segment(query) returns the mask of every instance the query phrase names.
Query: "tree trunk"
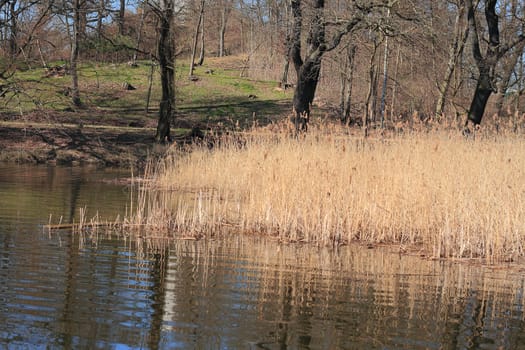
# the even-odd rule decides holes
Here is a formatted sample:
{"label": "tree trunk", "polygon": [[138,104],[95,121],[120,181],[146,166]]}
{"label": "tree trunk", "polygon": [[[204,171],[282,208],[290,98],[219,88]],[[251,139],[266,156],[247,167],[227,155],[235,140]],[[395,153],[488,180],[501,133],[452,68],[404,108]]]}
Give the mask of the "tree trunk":
{"label": "tree trunk", "polygon": [[73,29],[71,45],[70,68],[70,72],[72,79],[72,101],[74,105],[78,107],[81,106],[80,91],[79,93],[78,74],[77,68],[79,49],[79,43],[81,20],[81,15],[80,0],[74,0],[73,7]]}
{"label": "tree trunk", "polygon": [[10,26],[9,49],[11,57],[14,58],[18,55],[18,41],[17,43],[18,29],[17,22],[18,16],[16,10],[16,5],[17,1],[13,0],[10,4],[9,10],[10,22]]}
{"label": "tree trunk", "polygon": [[189,77],[191,77],[193,74],[194,69],[195,65],[195,58],[197,47],[199,32],[204,11],[205,0],[201,0],[200,8],[199,13],[198,20],[195,29],[193,41],[192,50],[190,61]]}
{"label": "tree trunk", "polygon": [[283,72],[281,78],[280,86],[285,90],[288,85],[289,64],[289,60],[287,56],[284,60],[283,68]]}
{"label": "tree trunk", "polygon": [[142,9],[140,22],[138,30],[137,37],[136,47],[133,56],[132,61],[132,65],[136,67],[136,62],[138,58],[138,53],[142,38],[142,32],[144,24],[145,14],[145,9]]}
{"label": "tree trunk", "polygon": [[489,40],[484,58],[481,53],[475,10],[472,0],[467,0],[468,8],[468,19],[472,44],[473,55],[479,70],[477,84],[469,110],[466,125],[469,121],[476,125],[480,124],[485,111],[486,106],[490,96],[495,90],[493,85],[495,68],[499,54],[499,47],[500,43],[499,38],[498,17],[495,10],[497,0],[485,0],[485,16],[488,28]]}
{"label": "tree trunk", "polygon": [[124,35],[124,25],[125,9],[126,1],[124,0],[120,0],[120,4],[118,16],[118,32],[120,35]]}
{"label": "tree trunk", "polygon": [[[383,62],[383,77],[382,90],[380,104],[380,113],[381,117],[380,124],[381,129],[384,129],[384,124],[386,109],[387,81],[388,83],[388,57],[389,53],[388,36],[386,36],[385,39],[384,53]],[[390,11],[387,13],[390,14]]]}
{"label": "tree trunk", "polygon": [[373,44],[373,48],[372,53],[370,57],[368,70],[369,78],[369,84],[365,102],[365,109],[362,121],[362,127],[366,136],[368,133],[368,125],[372,118],[375,118],[375,103],[377,94],[377,90],[376,86],[377,82],[377,66],[376,62],[377,50],[380,44],[376,39]]}
{"label": "tree trunk", "polygon": [[308,46],[308,53],[304,62],[301,56],[301,40],[302,14],[300,0],[292,0],[292,10],[294,18],[294,28],[292,34],[292,38],[293,42],[291,52],[292,60],[297,73],[297,82],[293,98],[294,122],[296,132],[302,131],[306,131],[310,116],[310,106],[313,101],[318,83],[321,66],[321,60],[326,48],[325,42],[325,25],[323,13],[324,7],[324,0],[315,0],[313,5],[314,13],[311,22],[310,30],[307,42]]}
{"label": "tree trunk", "polygon": [[439,117],[443,114],[446,101],[446,97],[451,84],[453,75],[464,49],[468,35],[469,29],[468,25],[462,29],[462,19],[464,18],[465,10],[464,2],[459,3],[455,21],[455,26],[453,42],[449,50],[449,56],[446,73],[439,89],[439,94],[435,112],[436,116]]}
{"label": "tree trunk", "polygon": [[201,33],[200,48],[200,53],[199,58],[197,64],[198,66],[202,66],[204,62],[205,54],[205,36],[204,27],[205,29],[204,20],[204,11],[202,14],[201,26],[200,35]]}
{"label": "tree trunk", "polygon": [[102,37],[102,35],[103,21],[105,13],[105,0],[99,0],[97,16],[97,24],[96,28],[97,38],[99,41]]}
{"label": "tree trunk", "polygon": [[392,92],[391,105],[390,109],[391,117],[395,116],[395,104],[397,95],[397,91],[398,81],[397,82],[398,77],[400,54],[401,53],[400,46],[398,46],[397,49],[396,60],[394,72]]}
{"label": "tree trunk", "polygon": [[345,95],[347,87],[347,79],[346,77],[348,69],[348,65],[349,65],[347,57],[346,56],[340,60],[344,61],[343,62],[343,65],[341,70],[340,71],[340,91],[339,106],[339,110],[342,122],[346,124],[345,118],[344,120],[345,99]]}
{"label": "tree trunk", "polygon": [[304,63],[299,71],[299,74],[293,98],[293,107],[295,114],[294,124],[297,131],[306,131],[310,116],[310,107],[313,101],[318,83],[321,66],[321,58],[319,57],[318,59],[308,60]]}
{"label": "tree trunk", "polygon": [[226,27],[228,23],[228,19],[229,19],[233,4],[231,0],[222,0],[221,3],[222,8],[220,9],[219,30],[219,51],[217,52],[217,56],[222,57],[226,55],[226,50],[224,44],[224,38],[226,34]]}
{"label": "tree trunk", "polygon": [[159,116],[155,141],[160,142],[171,141],[170,128],[174,115],[175,109],[175,78],[174,69],[175,65],[174,56],[174,46],[172,34],[172,25],[174,13],[173,4],[172,0],[162,0],[162,13],[159,19],[159,26],[158,57],[159,61],[162,92],[162,96],[159,108]]}
{"label": "tree trunk", "polygon": [[500,83],[498,87],[498,91],[496,103],[496,113],[501,116],[506,95],[507,94],[513,72],[524,52],[525,46],[525,40],[515,47],[515,49],[512,54],[507,57],[503,64]]}
{"label": "tree trunk", "polygon": [[478,79],[477,85],[475,90],[473,99],[470,106],[469,111],[468,119],[476,125],[480,124],[488,101],[490,96],[494,90],[492,85],[492,81],[489,70],[485,70],[479,74]]}
{"label": "tree trunk", "polygon": [[153,82],[153,77],[155,68],[155,64],[153,60],[153,58],[150,63],[151,64],[150,69],[150,73],[148,77],[148,86],[146,100],[145,113],[148,114],[149,112],[149,107],[151,99],[151,95]]}
{"label": "tree trunk", "polygon": [[284,89],[286,89],[288,83],[288,79],[290,62],[290,57],[292,42],[292,32],[290,28],[290,4],[287,0],[284,6],[285,10],[285,15],[284,19],[286,31],[285,42],[285,54],[283,60],[283,72],[281,76],[280,82],[280,86]]}
{"label": "tree trunk", "polygon": [[352,88],[354,81],[355,56],[357,46],[353,44],[348,47],[347,52],[348,71],[346,73],[346,89],[344,101],[343,117],[342,121],[347,125],[351,124],[350,123],[350,110],[352,106]]}
{"label": "tree trunk", "polygon": [[515,104],[515,108],[517,113],[520,113],[520,104],[521,96],[523,95],[524,91],[524,82],[525,64],[523,60],[521,60],[519,64],[518,74],[517,85],[517,91]]}
{"label": "tree trunk", "polygon": [[296,132],[306,131],[310,115],[310,107],[315,95],[321,68],[322,58],[325,53],[334,49],[340,44],[342,38],[345,34],[350,33],[363,18],[361,13],[370,11],[360,7],[359,12],[350,19],[344,22],[332,35],[331,41],[327,42],[325,38],[325,31],[326,25],[324,17],[324,0],[312,0],[312,12],[309,18],[309,31],[306,43],[308,47],[305,56],[304,61],[301,55],[302,11],[301,6],[301,0],[291,0],[293,23],[291,37],[291,43],[290,58],[294,65],[297,76],[297,82],[294,93],[293,102],[293,109],[294,113],[293,120]]}
{"label": "tree trunk", "polygon": [[218,57],[222,57],[225,56],[225,35],[227,24],[228,18],[231,10],[229,1],[225,1],[221,10],[220,16],[219,31],[219,40]]}
{"label": "tree trunk", "polygon": [[85,39],[87,37],[88,21],[88,6],[87,1],[83,0],[80,0],[78,5],[79,7],[79,24],[78,31],[80,39],[81,40]]}

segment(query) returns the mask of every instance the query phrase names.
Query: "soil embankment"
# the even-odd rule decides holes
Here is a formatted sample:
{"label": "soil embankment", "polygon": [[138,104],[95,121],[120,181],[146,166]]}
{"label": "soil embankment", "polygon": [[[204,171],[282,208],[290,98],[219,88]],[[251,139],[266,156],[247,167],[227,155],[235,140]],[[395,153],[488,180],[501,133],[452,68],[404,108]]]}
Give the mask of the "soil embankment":
{"label": "soil embankment", "polygon": [[149,125],[129,126],[119,125],[110,121],[103,125],[90,123],[86,124],[75,122],[79,119],[57,118],[52,122],[40,120],[36,116],[26,115],[23,121],[11,121],[4,117],[0,122],[0,161],[4,161],[21,163],[58,164],[70,165],[91,164],[103,166],[127,166],[140,164],[150,155],[162,153],[167,146],[155,144],[153,136],[156,130]]}

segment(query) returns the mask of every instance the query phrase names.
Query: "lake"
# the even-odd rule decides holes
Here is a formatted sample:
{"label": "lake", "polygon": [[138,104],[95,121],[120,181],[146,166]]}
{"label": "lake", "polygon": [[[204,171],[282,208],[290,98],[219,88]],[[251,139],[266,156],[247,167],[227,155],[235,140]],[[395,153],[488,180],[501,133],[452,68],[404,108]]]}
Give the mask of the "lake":
{"label": "lake", "polygon": [[88,218],[99,214],[99,220],[112,221],[129,211],[131,190],[124,184],[131,171],[90,168],[0,165],[0,330],[0,349],[459,349],[525,349],[524,295],[525,267],[497,268],[464,263],[433,261],[360,246],[343,246],[335,249],[297,244],[284,244],[249,236],[167,242],[155,241],[134,241],[127,238],[103,234],[79,236],[67,230],[48,231],[43,226],[50,221],[68,223],[79,220],[81,210]]}

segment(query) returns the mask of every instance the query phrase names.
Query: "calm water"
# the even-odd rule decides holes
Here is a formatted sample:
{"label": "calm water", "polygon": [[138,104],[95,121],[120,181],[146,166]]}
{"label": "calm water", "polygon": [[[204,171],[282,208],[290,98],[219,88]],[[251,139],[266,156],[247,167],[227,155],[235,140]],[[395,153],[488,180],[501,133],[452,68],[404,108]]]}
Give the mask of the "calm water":
{"label": "calm water", "polygon": [[52,213],[55,223],[61,216],[63,223],[78,219],[79,208],[86,208],[88,218],[98,211],[109,220],[124,214],[129,203],[129,191],[115,180],[129,175],[125,172],[75,168],[0,166],[0,349],[361,349],[525,349],[524,296],[524,276],[518,269],[495,269],[421,260],[362,248],[344,247],[336,251],[296,245],[282,245],[247,237],[213,241],[181,241],[166,245],[149,242],[137,243],[102,236],[95,240],[82,240],[64,230],[50,234],[42,228]]}

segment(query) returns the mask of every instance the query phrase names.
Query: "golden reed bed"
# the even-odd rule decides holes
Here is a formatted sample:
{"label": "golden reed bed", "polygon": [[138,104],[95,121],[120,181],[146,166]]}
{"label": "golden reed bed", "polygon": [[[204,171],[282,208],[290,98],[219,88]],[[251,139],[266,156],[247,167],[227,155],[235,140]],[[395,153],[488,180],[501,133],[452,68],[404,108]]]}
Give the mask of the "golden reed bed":
{"label": "golden reed bed", "polygon": [[175,150],[163,161],[151,167],[149,173],[151,181],[142,184],[140,200],[129,222],[142,228],[152,236],[185,237],[237,232],[266,235],[285,241],[309,242],[321,245],[345,244],[355,241],[372,244],[383,243],[399,245],[402,250],[416,248],[428,256],[439,258],[482,258],[488,262],[515,261],[524,255],[525,223],[525,142],[522,135],[478,135],[466,139],[458,132],[443,132],[407,133],[386,138],[365,138],[349,135],[331,130],[313,130],[298,139],[283,133],[249,133],[213,147],[195,146],[190,152]]}

